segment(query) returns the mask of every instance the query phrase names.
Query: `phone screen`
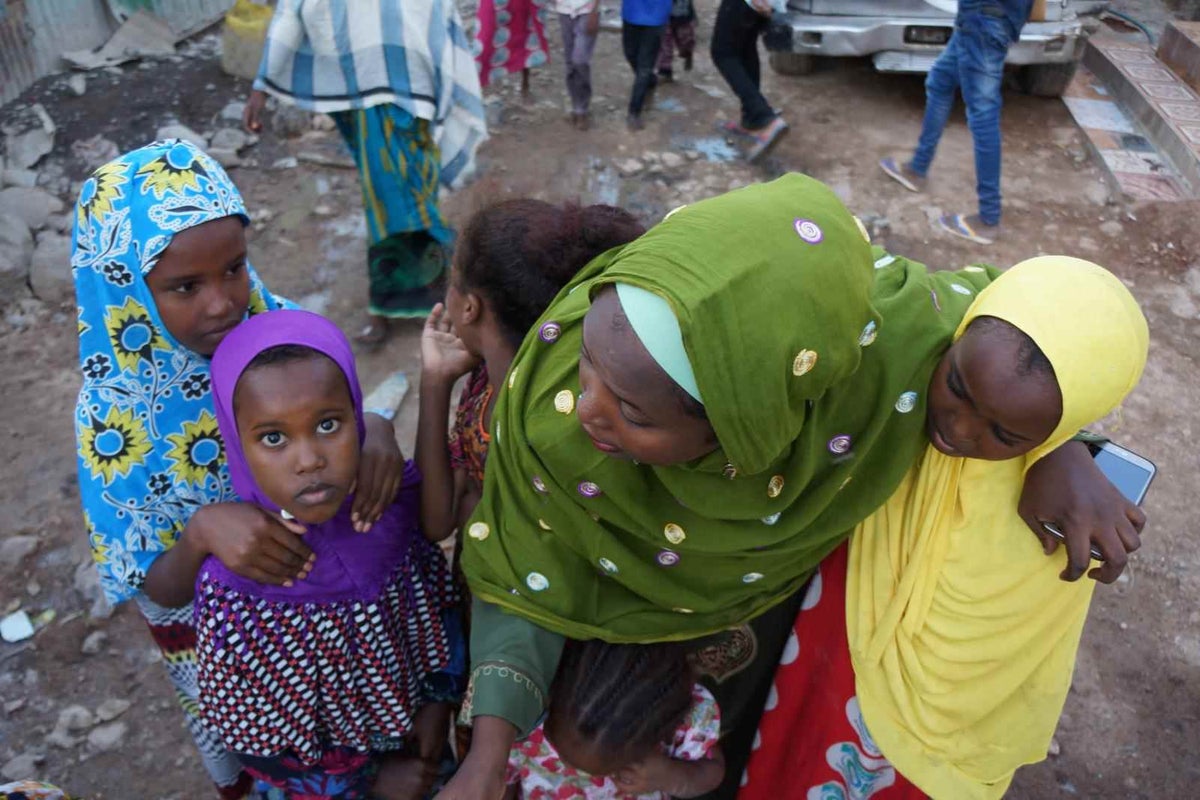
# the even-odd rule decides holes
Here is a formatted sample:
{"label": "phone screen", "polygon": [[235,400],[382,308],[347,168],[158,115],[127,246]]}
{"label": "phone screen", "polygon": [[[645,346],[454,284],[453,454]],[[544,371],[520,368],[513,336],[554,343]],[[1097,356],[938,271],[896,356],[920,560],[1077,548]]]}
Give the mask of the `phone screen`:
{"label": "phone screen", "polygon": [[1101,449],[1096,454],[1094,458],[1096,464],[1117,489],[1132,503],[1139,505],[1143,498],[1153,475],[1138,465],[1124,459],[1108,451]]}

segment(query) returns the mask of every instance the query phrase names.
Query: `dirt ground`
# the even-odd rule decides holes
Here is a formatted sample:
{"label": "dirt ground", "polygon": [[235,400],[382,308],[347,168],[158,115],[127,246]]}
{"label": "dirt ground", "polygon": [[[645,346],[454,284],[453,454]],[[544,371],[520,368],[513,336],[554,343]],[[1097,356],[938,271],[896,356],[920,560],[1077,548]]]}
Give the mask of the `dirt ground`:
{"label": "dirt ground", "polygon": [[[1063,104],[1009,93],[1004,114],[1005,238],[993,248],[973,247],[941,235],[930,226],[940,211],[972,211],[974,175],[969,134],[959,113],[946,131],[926,196],[909,194],[878,172],[877,159],[913,146],[924,103],[920,78],[875,74],[867,63],[845,62],[800,79],[766,75],[766,94],[793,125],[789,137],[759,167],[746,166],[713,127],[737,109],[706,53],[715,2],[701,0],[701,43],[694,70],[659,88],[646,130],[630,135],[623,124],[629,78],[616,33],[602,34],[595,58],[595,128],[582,134],[566,123],[560,58],[534,74],[534,100],[522,103],[510,83],[487,94],[493,134],[480,156],[480,183],[445,199],[445,210],[456,225],[478,203],[505,193],[623,204],[650,224],[677,205],[796,169],[830,183],[889,249],[943,268],[984,260],[1004,266],[1038,253],[1064,252],[1098,260],[1122,275],[1144,306],[1153,332],[1150,362],[1140,388],[1108,431],[1158,464],[1159,474],[1145,506],[1151,522],[1126,581],[1097,591],[1067,706],[1049,759],[1019,772],[1009,797],[1165,798],[1191,796],[1200,774],[1194,754],[1200,747],[1200,555],[1188,503],[1196,496],[1200,457],[1192,439],[1200,433],[1200,234],[1195,203],[1134,207],[1112,203]],[[37,758],[36,777],[53,780],[83,797],[112,800],[211,797],[150,639],[133,607],[96,617],[78,500],[71,415],[78,384],[73,310],[7,297],[0,326],[0,397],[7,413],[0,417],[0,541],[19,532],[38,536],[38,550],[17,565],[0,565],[0,610],[55,611],[56,618],[23,644],[0,644],[0,765],[23,753]],[[243,155],[258,163],[232,170],[252,212],[262,215],[251,234],[251,259],[273,290],[328,314],[351,332],[363,323],[365,233],[355,172],[309,164],[272,169],[278,158],[324,146],[336,150],[335,134],[315,131],[287,141],[268,133]],[[0,121],[34,99],[44,104],[60,127],[53,159],[74,182],[86,177],[86,166],[71,153],[70,143],[102,132],[123,150],[143,144],[171,114],[199,131],[214,130],[214,117],[228,101],[245,97],[247,85],[222,73],[208,45],[190,57],[90,76],[86,94],[77,98],[56,78],[46,78],[0,115]],[[62,709],[74,703],[92,710],[114,697],[134,703],[119,719],[127,728],[111,750],[46,741]],[[381,352],[361,355],[360,371],[368,388],[398,369],[416,380],[418,324],[407,323]],[[415,432],[416,397],[408,397],[397,420],[402,444],[410,452]],[[80,646],[94,630],[108,635],[98,653],[84,655]]]}

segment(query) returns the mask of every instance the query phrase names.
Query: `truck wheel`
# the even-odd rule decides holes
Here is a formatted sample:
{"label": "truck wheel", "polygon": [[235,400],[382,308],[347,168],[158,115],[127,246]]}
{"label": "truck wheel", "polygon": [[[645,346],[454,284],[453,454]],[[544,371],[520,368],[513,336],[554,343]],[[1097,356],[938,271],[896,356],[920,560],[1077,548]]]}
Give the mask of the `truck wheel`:
{"label": "truck wheel", "polygon": [[790,52],[773,51],[769,53],[769,63],[773,71],[779,74],[794,76],[811,74],[815,67],[815,58],[809,54]]}
{"label": "truck wheel", "polygon": [[1060,97],[1067,87],[1075,73],[1077,62],[1029,65],[1022,67],[1018,74],[1018,83],[1025,92],[1031,95],[1042,97]]}

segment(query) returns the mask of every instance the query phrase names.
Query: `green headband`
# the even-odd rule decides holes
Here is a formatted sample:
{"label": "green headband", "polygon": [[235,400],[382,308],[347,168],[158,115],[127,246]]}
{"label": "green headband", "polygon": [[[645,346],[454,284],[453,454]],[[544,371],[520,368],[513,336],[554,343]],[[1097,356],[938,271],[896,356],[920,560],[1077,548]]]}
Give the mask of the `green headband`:
{"label": "green headband", "polygon": [[694,399],[703,404],[693,369],[683,344],[679,323],[668,302],[657,294],[630,284],[616,283],[616,290],[620,304],[636,335],[656,363],[660,365],[670,378]]}

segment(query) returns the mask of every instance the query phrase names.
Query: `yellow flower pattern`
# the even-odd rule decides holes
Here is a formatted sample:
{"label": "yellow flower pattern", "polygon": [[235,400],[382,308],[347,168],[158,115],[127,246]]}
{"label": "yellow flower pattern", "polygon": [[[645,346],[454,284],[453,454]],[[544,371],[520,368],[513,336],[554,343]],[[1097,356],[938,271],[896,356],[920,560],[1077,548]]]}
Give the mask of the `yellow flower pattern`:
{"label": "yellow flower pattern", "polygon": [[156,200],[161,200],[167,192],[179,195],[191,191],[200,191],[198,176],[207,175],[202,165],[194,160],[189,160],[187,164],[179,165],[172,163],[173,150],[143,165],[137,172],[136,176],[143,179],[142,190],[153,193]]}
{"label": "yellow flower pattern", "polygon": [[143,422],[134,416],[133,412],[112,406],[103,419],[92,417],[90,424],[81,431],[79,445],[80,456],[94,478],[100,478],[106,486],[111,484],[116,475],[127,476],[133,467],[142,463],[152,448]]}
{"label": "yellow flower pattern", "polygon": [[113,211],[115,202],[124,198],[123,188],[125,184],[124,173],[126,166],[119,162],[110,162],[94,171],[91,177],[85,182],[76,211],[77,223],[82,227],[87,225],[89,216],[100,224]]}
{"label": "yellow flower pattern", "polygon": [[169,449],[166,454],[167,459],[172,462],[171,472],[176,480],[202,488],[209,477],[217,478],[223,460],[223,443],[220,437],[216,417],[205,409],[196,421],[184,421],[182,432],[168,435]]}
{"label": "yellow flower pattern", "polygon": [[137,372],[139,361],[152,361],[152,350],[165,348],[165,342],[158,332],[146,307],[129,295],[121,307],[110,306],[105,316],[105,325],[112,344],[115,356],[122,371]]}

